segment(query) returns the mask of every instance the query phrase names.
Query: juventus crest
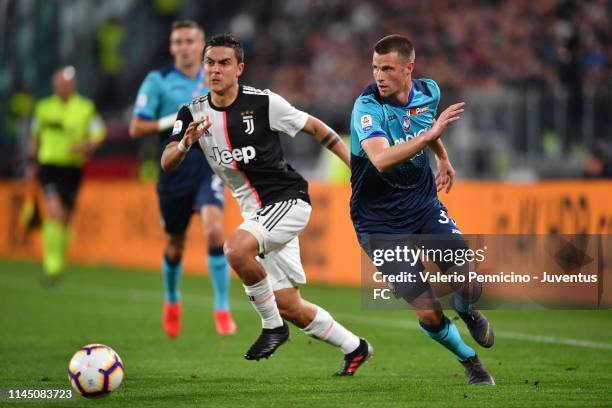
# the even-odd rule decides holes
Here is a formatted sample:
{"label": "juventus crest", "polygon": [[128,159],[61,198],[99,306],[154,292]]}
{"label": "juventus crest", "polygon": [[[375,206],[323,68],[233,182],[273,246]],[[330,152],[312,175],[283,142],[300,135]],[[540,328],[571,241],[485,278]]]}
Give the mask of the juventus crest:
{"label": "juventus crest", "polygon": [[246,112],[241,112],[242,120],[245,124],[246,125],[245,132],[246,133],[250,135],[254,132],[254,118],[253,116],[254,112],[252,111],[244,111]]}

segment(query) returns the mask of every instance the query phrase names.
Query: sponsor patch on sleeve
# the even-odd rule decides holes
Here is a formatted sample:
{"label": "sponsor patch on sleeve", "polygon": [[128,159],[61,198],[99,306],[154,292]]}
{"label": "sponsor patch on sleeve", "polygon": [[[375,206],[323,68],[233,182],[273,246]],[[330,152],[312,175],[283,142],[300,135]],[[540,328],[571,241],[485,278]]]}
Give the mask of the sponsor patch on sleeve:
{"label": "sponsor patch on sleeve", "polygon": [[361,125],[362,131],[366,132],[370,130],[372,127],[372,119],[371,115],[366,114],[361,117]]}
{"label": "sponsor patch on sleeve", "polygon": [[172,135],[175,135],[180,133],[183,127],[183,123],[182,120],[177,120],[174,125],[172,133]]}
{"label": "sponsor patch on sleeve", "polygon": [[146,106],[147,102],[147,95],[143,93],[142,93],[138,95],[136,102],[137,107],[138,107],[142,108]]}

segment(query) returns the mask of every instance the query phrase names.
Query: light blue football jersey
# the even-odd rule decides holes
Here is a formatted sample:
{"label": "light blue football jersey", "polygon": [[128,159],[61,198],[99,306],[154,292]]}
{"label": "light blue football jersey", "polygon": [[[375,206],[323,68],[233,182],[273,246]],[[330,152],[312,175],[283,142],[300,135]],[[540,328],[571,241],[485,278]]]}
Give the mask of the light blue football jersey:
{"label": "light blue football jersey", "polygon": [[407,104],[400,106],[381,97],[375,84],[370,85],[355,102],[351,117],[351,183],[352,187],[351,206],[351,216],[357,233],[394,233],[411,234],[418,230],[427,214],[439,208],[440,204],[437,195],[433,173],[429,165],[427,148],[420,152],[409,160],[384,173],[380,173],[371,163],[361,145],[364,140],[375,137],[385,137],[391,146],[404,143],[430,129],[437,112],[440,95],[440,89],[432,79],[414,79]]}
{"label": "light blue football jersey", "polygon": [[139,89],[137,98],[134,108],[134,115],[143,119],[152,120],[156,120],[162,117],[178,112],[182,106],[189,103],[195,98],[208,92],[208,88],[204,84],[204,75],[201,68],[196,77],[192,78],[188,77],[173,65],[165,69],[151,71],[146,77]]}
{"label": "light blue football jersey", "polygon": [[[149,72],[139,89],[133,112],[134,116],[148,120],[156,120],[168,115],[177,113],[183,105],[190,103],[194,98],[208,93],[208,89],[204,84],[204,74],[201,68],[196,77],[192,78],[185,75],[173,65],[167,68]],[[190,150],[180,167],[172,172],[167,172],[160,171],[157,188],[160,195],[177,196],[190,194],[197,189],[201,180],[211,179],[208,176],[212,171],[205,160],[203,160],[201,151],[195,148]],[[169,140],[172,129],[159,133],[159,144],[158,148],[160,156]]]}

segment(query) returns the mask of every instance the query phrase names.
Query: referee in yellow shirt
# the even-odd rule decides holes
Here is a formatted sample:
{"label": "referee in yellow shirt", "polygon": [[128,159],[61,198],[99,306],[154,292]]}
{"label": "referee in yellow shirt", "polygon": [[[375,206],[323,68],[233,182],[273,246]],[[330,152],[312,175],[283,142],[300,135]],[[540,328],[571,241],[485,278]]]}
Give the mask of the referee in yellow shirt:
{"label": "referee in yellow shirt", "polygon": [[57,70],[53,76],[53,95],[39,101],[36,105],[32,133],[32,146],[27,178],[33,182],[38,171],[38,179],[44,191],[46,215],[43,225],[43,253],[44,283],[53,284],[60,280],[70,236],[69,224],[75,205],[77,194],[81,180],[81,169],[87,158],[100,144],[106,135],[105,127],[92,101],[76,93],[76,73],[74,67],[69,66]]}

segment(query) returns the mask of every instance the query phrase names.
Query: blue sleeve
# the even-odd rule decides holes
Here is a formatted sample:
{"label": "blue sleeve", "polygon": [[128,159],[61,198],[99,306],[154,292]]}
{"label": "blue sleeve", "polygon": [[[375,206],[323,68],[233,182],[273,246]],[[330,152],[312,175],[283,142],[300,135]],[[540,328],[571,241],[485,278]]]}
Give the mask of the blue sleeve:
{"label": "blue sleeve", "polygon": [[352,127],[358,137],[360,143],[369,138],[376,137],[386,137],[386,133],[383,129],[384,113],[381,105],[377,102],[367,97],[361,97],[356,100],[353,110],[352,119]]}
{"label": "blue sleeve", "polygon": [[152,71],[147,76],[141,85],[139,89],[135,104],[134,106],[133,115],[142,119],[151,120],[158,119],[158,109],[160,101],[160,92],[161,74],[157,71]]}
{"label": "blue sleeve", "polygon": [[436,117],[439,103],[441,95],[441,93],[440,89],[438,85],[434,80],[430,79],[423,79],[423,80],[432,94],[433,101],[429,107],[433,110],[433,114],[435,118]]}
{"label": "blue sleeve", "polygon": [[[183,138],[186,132],[187,128],[193,121],[193,117],[189,108],[185,105],[181,107],[178,113],[170,138],[168,139],[168,143],[173,141],[180,142]],[[198,143],[195,144],[199,145]]]}

